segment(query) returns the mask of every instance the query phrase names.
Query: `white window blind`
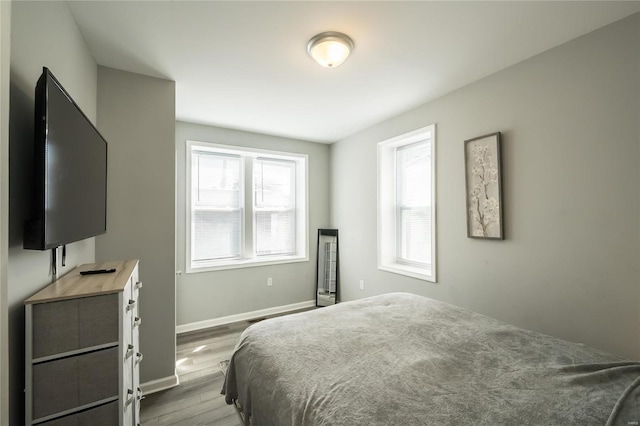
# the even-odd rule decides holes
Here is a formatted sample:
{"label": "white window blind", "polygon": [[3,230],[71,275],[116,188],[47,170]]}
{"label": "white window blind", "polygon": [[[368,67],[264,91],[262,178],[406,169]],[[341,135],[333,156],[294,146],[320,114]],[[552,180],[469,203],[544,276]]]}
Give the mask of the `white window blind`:
{"label": "white window blind", "polygon": [[278,255],[292,254],[295,250],[296,230],[295,188],[296,163],[293,161],[258,158],[253,161],[254,193],[255,250],[257,256]]}
{"label": "white window blind", "polygon": [[197,261],[238,258],[240,254],[240,243],[242,236],[242,189],[241,185],[242,167],[241,157],[203,152],[194,152],[192,155],[193,189],[192,200],[193,204],[192,215],[193,231],[192,235],[193,239],[192,260]]}
{"label": "white window blind", "polygon": [[396,218],[397,232],[397,255],[398,261],[412,264],[425,265],[429,263],[431,258],[431,219],[430,214],[431,186],[426,184],[430,181],[431,172],[430,149],[429,142],[423,141],[399,147],[396,152],[396,198],[397,214]]}

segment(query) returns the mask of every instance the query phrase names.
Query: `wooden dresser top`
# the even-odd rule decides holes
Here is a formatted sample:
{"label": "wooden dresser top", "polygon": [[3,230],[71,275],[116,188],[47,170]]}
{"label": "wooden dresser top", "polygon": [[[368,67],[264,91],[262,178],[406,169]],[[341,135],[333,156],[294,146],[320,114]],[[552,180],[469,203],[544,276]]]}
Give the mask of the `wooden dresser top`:
{"label": "wooden dresser top", "polygon": [[[112,261],[81,265],[72,270],[62,277],[32,296],[23,303],[30,304],[42,303],[75,298],[122,292],[128,283],[128,280],[137,264],[139,260],[128,260],[124,261]],[[104,274],[86,275],[80,275],[81,271],[101,269],[110,269],[115,268],[117,272]]]}

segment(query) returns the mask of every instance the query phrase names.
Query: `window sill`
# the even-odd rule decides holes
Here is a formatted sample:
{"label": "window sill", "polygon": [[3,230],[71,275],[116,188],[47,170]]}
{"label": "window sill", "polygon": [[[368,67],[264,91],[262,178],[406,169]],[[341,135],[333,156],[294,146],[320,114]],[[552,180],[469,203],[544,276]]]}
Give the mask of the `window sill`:
{"label": "window sill", "polygon": [[436,282],[434,271],[398,263],[379,265],[377,269],[397,274],[403,275],[422,280],[432,282]]}
{"label": "window sill", "polygon": [[274,265],[303,262],[309,261],[308,256],[298,256],[296,257],[289,256],[285,257],[274,257],[267,259],[269,260],[259,259],[235,260],[223,262],[216,262],[202,263],[197,266],[188,267],[186,272],[187,274],[205,272],[210,272],[233,269]]}

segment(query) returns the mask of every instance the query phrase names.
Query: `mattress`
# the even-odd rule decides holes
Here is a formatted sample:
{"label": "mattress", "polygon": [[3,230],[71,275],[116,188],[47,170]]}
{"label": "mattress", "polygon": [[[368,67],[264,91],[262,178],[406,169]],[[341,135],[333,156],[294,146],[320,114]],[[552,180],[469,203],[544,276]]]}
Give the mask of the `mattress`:
{"label": "mattress", "polygon": [[231,359],[222,392],[227,403],[240,405],[247,424],[255,426],[368,425],[598,425],[640,424],[640,364],[589,347],[518,328],[446,303],[407,293],[391,293],[259,322],[247,328],[240,338]]}

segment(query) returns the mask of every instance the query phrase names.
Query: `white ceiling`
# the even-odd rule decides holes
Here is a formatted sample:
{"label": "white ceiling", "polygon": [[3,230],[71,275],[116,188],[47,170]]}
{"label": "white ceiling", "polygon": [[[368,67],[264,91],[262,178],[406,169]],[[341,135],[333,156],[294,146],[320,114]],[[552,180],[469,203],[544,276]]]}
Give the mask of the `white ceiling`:
{"label": "white ceiling", "polygon": [[[640,10],[639,1],[472,2],[376,2],[170,1],[68,1],[69,7],[97,63],[106,66],[176,81],[176,116],[181,120],[318,142],[331,143],[565,42],[636,12]],[[318,32],[342,31],[353,38],[355,46],[352,56],[339,68],[325,70],[306,55],[306,42]]]}

